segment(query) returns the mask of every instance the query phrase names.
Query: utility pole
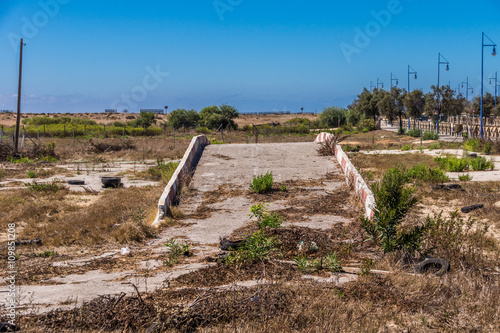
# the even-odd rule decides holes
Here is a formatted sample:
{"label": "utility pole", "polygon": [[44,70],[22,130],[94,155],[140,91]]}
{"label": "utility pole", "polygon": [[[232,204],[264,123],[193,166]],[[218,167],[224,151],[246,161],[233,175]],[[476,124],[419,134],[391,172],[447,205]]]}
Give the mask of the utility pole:
{"label": "utility pole", "polygon": [[23,42],[23,38],[21,38],[20,45],[20,53],[19,74],[18,88],[17,111],[16,128],[15,141],[14,154],[18,156],[18,149],[19,133],[20,128],[21,106],[21,96],[22,76],[22,72],[23,50],[24,43]]}

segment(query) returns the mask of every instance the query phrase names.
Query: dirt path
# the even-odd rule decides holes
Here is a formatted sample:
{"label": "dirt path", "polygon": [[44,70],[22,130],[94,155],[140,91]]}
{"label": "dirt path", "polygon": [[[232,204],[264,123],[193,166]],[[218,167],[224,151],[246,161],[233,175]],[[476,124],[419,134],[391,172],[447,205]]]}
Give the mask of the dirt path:
{"label": "dirt path", "polygon": [[[211,265],[203,259],[208,256],[215,256],[219,251],[219,239],[250,223],[248,215],[251,205],[261,202],[271,202],[269,209],[282,211],[288,218],[288,225],[303,226],[319,229],[328,229],[335,223],[351,223],[361,213],[361,204],[350,202],[355,193],[345,183],[339,167],[333,158],[320,156],[316,153],[317,144],[309,143],[286,143],[288,144],[213,145],[206,148],[191,181],[190,189],[182,197],[180,207],[186,216],[179,225],[169,227],[147,245],[132,249],[131,264],[111,271],[92,264],[99,260],[124,260],[117,249],[94,258],[81,258],[53,264],[59,266],[72,267],[88,265],[92,268],[82,273],[50,278],[41,285],[31,285],[19,286],[19,304],[31,311],[45,312],[55,307],[72,307],[104,294],[135,293],[135,285],[140,292],[150,291],[164,286],[171,280],[181,275]],[[275,181],[293,187],[293,194],[278,191],[271,197],[252,195],[247,188],[254,175],[264,174],[269,171],[273,172]],[[168,250],[163,244],[171,238],[181,238],[192,245],[194,255],[172,268],[166,268],[162,261]],[[144,259],[144,252],[149,256]],[[2,287],[0,293],[7,289]]]}

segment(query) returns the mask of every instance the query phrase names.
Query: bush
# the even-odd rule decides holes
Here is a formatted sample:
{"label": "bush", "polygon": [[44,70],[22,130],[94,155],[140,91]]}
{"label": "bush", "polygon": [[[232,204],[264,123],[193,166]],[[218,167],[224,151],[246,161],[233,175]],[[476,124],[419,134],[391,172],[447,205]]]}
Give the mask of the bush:
{"label": "bush", "polygon": [[448,219],[442,217],[441,213],[436,216],[427,218],[426,224],[430,225],[429,231],[424,244],[427,253],[431,253],[435,256],[448,259],[452,264],[455,263],[454,267],[475,268],[484,268],[478,266],[485,265],[485,255],[488,244],[488,240],[486,236],[489,226],[485,223],[480,223],[475,219],[470,217],[465,220],[461,217],[458,211],[451,213]]}
{"label": "bush", "polygon": [[342,267],[340,262],[337,258],[336,252],[331,253],[333,254],[329,254],[325,257],[320,258],[316,259],[308,259],[306,256],[298,257],[294,259],[297,264],[299,270],[307,273],[314,272],[322,270],[325,270],[333,272],[342,272]]}
{"label": "bush", "polygon": [[413,149],[413,146],[407,145],[406,145],[402,147],[401,150],[402,151],[408,151]]}
{"label": "bush", "polygon": [[148,168],[148,174],[147,178],[156,181],[163,181],[164,184],[168,184],[172,176],[180,163],[173,162],[165,163],[162,159],[157,159],[157,166]]}
{"label": "bush", "polygon": [[435,132],[429,132],[427,131],[423,133],[422,138],[424,140],[438,140],[439,138],[439,134]]}
{"label": "bush", "polygon": [[38,183],[35,181],[31,182],[33,183],[26,183],[24,184],[29,190],[37,192],[54,192],[54,193],[63,188],[60,186],[54,181],[51,183]]}
{"label": "bush", "polygon": [[343,108],[335,107],[326,107],[321,114],[318,119],[320,123],[329,128],[338,127],[338,126],[346,123],[347,114],[347,110]]}
{"label": "bush", "polygon": [[435,183],[441,183],[449,181],[449,177],[438,167],[434,168],[429,168],[424,164],[420,164],[422,165],[415,166],[407,170],[405,175],[406,177],[406,181],[418,180],[419,181]]}
{"label": "bush", "polygon": [[414,129],[411,129],[407,131],[407,135],[408,135],[412,137],[420,137],[422,133],[420,129],[416,128],[412,128]]}
{"label": "bush", "polygon": [[251,132],[252,130],[252,126],[247,124],[248,125],[244,125],[242,129],[243,131],[247,132]]}
{"label": "bush", "polygon": [[165,243],[164,245],[170,249],[170,251],[168,255],[167,260],[164,261],[164,264],[168,266],[172,266],[178,263],[181,256],[191,256],[192,254],[190,245],[186,243],[178,242],[176,240],[172,239]]}
{"label": "bush", "polygon": [[403,251],[410,253],[421,250],[422,240],[424,235],[429,227],[429,223],[411,228],[402,228],[401,225],[408,212],[418,203],[418,198],[414,195],[415,187],[409,187],[405,186],[407,177],[405,167],[400,165],[396,168],[388,170],[383,176],[381,181],[372,185],[372,191],[374,195],[376,203],[373,220],[362,217],[362,226],[369,235],[371,239],[379,245],[385,253],[397,251]]}
{"label": "bush", "polygon": [[467,174],[459,175],[459,181],[469,181],[473,179],[473,175],[472,177],[469,173],[465,173]]}
{"label": "bush", "polygon": [[441,142],[434,142],[436,143],[432,143],[429,147],[429,150],[440,149],[442,146]]}
{"label": "bush", "polygon": [[464,144],[464,149],[474,152],[478,152],[480,151],[481,143],[479,139],[468,139]]}
{"label": "bush", "polygon": [[436,156],[435,161],[439,163],[440,167],[445,170],[451,172],[461,172],[465,170],[468,170],[469,164],[467,159],[465,158],[459,158],[452,156],[447,156],[445,157],[437,157]]}
{"label": "bush", "polygon": [[279,241],[273,237],[266,237],[263,230],[261,230],[251,236],[246,238],[241,247],[231,256],[225,257],[225,263],[229,264],[238,263],[245,263],[243,262],[253,263],[261,261],[270,257],[270,256],[279,254],[279,248],[278,250]]}
{"label": "bush", "polygon": [[202,134],[209,134],[211,133],[210,129],[209,129],[206,127],[198,127],[196,130],[197,133]]}
{"label": "bush", "polygon": [[267,210],[267,205],[261,203],[251,207],[250,211],[251,211],[250,217],[253,218],[253,217],[257,218],[257,224],[260,229],[267,227],[274,228],[280,228],[282,223],[284,219],[280,214],[274,213],[269,213]]}
{"label": "bush", "polygon": [[494,168],[494,163],[491,159],[489,160],[488,160],[484,157],[480,156],[475,158],[470,159],[469,163],[472,170],[476,171],[489,170],[487,169],[493,170]]}
{"label": "bush", "polygon": [[254,176],[252,181],[250,185],[250,189],[254,192],[261,194],[272,190],[273,182],[273,177],[272,172],[268,172],[264,175]]}

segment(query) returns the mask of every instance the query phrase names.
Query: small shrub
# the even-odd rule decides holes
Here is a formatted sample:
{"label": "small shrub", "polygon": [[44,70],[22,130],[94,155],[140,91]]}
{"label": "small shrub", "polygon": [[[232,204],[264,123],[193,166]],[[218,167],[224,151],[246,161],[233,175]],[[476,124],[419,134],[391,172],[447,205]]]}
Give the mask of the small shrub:
{"label": "small shrub", "polygon": [[436,143],[432,143],[429,147],[429,150],[440,149],[442,148],[442,143],[440,142],[434,142]]}
{"label": "small shrub", "polygon": [[294,260],[297,264],[299,270],[307,273],[312,272],[323,270],[334,272],[342,272],[342,267],[340,261],[337,259],[336,252],[328,255],[317,259],[308,259],[305,255],[295,258]]}
{"label": "small shrub", "polygon": [[409,253],[420,251],[422,239],[429,226],[426,224],[409,228],[402,228],[401,224],[408,213],[419,201],[414,194],[416,187],[409,187],[405,186],[407,176],[405,167],[401,165],[396,168],[388,170],[383,176],[381,181],[372,185],[372,191],[375,197],[376,205],[373,220],[363,217],[361,224],[372,240],[378,244],[385,253],[397,251],[403,251]]}
{"label": "small shrub", "polygon": [[484,157],[480,156],[475,158],[470,159],[469,163],[472,170],[476,171],[489,170],[487,169],[493,170],[494,168],[494,163],[491,159],[489,160],[488,160]]}
{"label": "small shrub", "polygon": [[488,238],[486,235],[489,228],[487,223],[481,222],[471,217],[465,219],[461,217],[458,211],[451,213],[449,218],[443,218],[442,213],[433,217],[427,217],[427,222],[430,226],[429,231],[424,244],[427,253],[432,253],[434,256],[448,259],[456,269],[461,267],[466,268],[484,268],[479,266],[485,265],[486,258],[485,251],[488,247]]}
{"label": "small shrub", "polygon": [[36,174],[35,171],[28,171],[28,177],[31,178],[36,178]]}
{"label": "small shrub", "polygon": [[165,242],[165,246],[169,248],[170,252],[169,252],[167,260],[164,261],[164,264],[168,266],[172,266],[178,263],[181,256],[191,256],[192,254],[190,245],[186,243],[179,242],[174,239],[170,239],[166,244]]}
{"label": "small shrub", "polygon": [[465,158],[458,158],[454,156],[449,156],[443,157],[439,156],[435,158],[435,161],[438,162],[441,168],[449,172],[461,172],[465,170],[468,170],[469,164],[468,160]]}
{"label": "small shrub", "polygon": [[250,185],[250,188],[253,192],[261,194],[272,190],[273,182],[274,182],[272,172],[268,172],[264,175],[254,176],[252,181]]}
{"label": "small shrub", "polygon": [[252,126],[247,124],[248,125],[244,125],[242,128],[243,131],[247,132],[251,132],[252,130]]}
{"label": "small shrub", "polygon": [[367,133],[370,131],[366,128],[363,128],[361,131],[361,133]]}
{"label": "small shrub", "polygon": [[484,154],[490,154],[493,147],[493,144],[490,142],[486,142],[484,146],[483,151]]}
{"label": "small shrub", "polygon": [[35,181],[31,182],[33,183],[26,183],[24,184],[29,190],[37,192],[54,192],[54,193],[63,188],[60,186],[54,181],[51,183],[38,183]]}
{"label": "small shrub", "polygon": [[408,135],[412,137],[420,137],[422,133],[420,129],[416,128],[412,128],[414,129],[411,129],[407,131],[407,135]]}
{"label": "small shrub", "polygon": [[472,176],[468,173],[461,175],[458,176],[460,182],[461,181],[471,181],[473,178],[473,176]]}
{"label": "small shrub", "polygon": [[406,171],[406,176],[407,180],[405,181],[410,181],[414,180],[433,183],[441,183],[449,181],[449,177],[445,173],[445,172],[438,167],[434,168],[429,168],[424,164],[420,164],[422,165],[415,166],[411,168]]}
{"label": "small shrub", "polygon": [[287,186],[283,184],[284,185],[281,185],[279,189],[281,190],[279,191],[286,192],[287,192]]}
{"label": "small shrub", "polygon": [[422,138],[424,140],[438,140],[439,138],[439,134],[435,132],[431,132],[427,131],[423,133]]}
{"label": "small shrub", "polygon": [[57,253],[54,249],[53,251],[48,251],[48,250],[42,253],[38,253],[37,252],[36,257],[42,257],[46,258],[50,257],[54,257],[58,254]]}
{"label": "small shrub", "polygon": [[225,258],[224,262],[228,264],[242,263],[246,262],[253,263],[261,261],[275,255],[280,255],[279,246],[279,241],[273,237],[267,237],[262,230],[255,233],[251,236],[246,238],[243,246],[238,249],[234,254]]}
{"label": "small shrub", "polygon": [[9,157],[8,156],[7,160],[12,163],[21,164],[32,164],[34,161],[28,157],[19,158]]}
{"label": "small shrub", "polygon": [[257,224],[260,229],[267,227],[273,228],[277,228],[281,227],[281,225],[284,219],[282,216],[276,213],[269,213],[267,210],[267,205],[260,203],[260,204],[252,206],[250,210],[252,214],[250,214],[250,218],[257,218]]}
{"label": "small shrub", "polygon": [[401,150],[402,151],[408,151],[413,149],[413,146],[407,145],[406,145],[402,147]]}
{"label": "small shrub", "polygon": [[473,138],[468,140],[464,143],[464,149],[474,152],[479,152],[481,145],[481,141],[478,139]]}
{"label": "small shrub", "polygon": [[197,134],[198,133],[203,134],[209,134],[211,133],[210,129],[206,128],[208,127],[203,127],[201,126],[196,129]]}

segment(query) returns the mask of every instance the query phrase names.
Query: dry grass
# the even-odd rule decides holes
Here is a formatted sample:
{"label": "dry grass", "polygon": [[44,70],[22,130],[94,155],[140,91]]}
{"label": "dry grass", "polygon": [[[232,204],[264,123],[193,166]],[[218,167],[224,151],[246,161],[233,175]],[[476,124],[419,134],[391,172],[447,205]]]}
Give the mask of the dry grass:
{"label": "dry grass", "polygon": [[133,187],[129,188],[104,191],[97,199],[86,206],[79,205],[78,197],[88,195],[75,193],[70,196],[68,190],[60,190],[55,193],[34,192],[27,190],[8,191],[0,192],[0,227],[5,230],[8,223],[15,223],[22,227],[18,235],[19,239],[27,240],[37,238],[42,239],[45,246],[94,245],[109,243],[128,243],[139,242],[154,235],[155,231],[148,226],[156,214],[156,202],[162,190],[160,187],[154,187],[138,188]]}
{"label": "dry grass", "polygon": [[[99,330],[131,332],[270,332],[437,332],[494,332],[500,330],[500,322],[494,319],[500,315],[500,296],[498,279],[486,276],[448,275],[445,279],[429,276],[414,276],[395,273],[384,277],[369,275],[340,287],[332,285],[303,282],[299,285],[267,284],[252,288],[204,289],[185,288],[181,290],[167,288],[150,294],[135,295],[131,297],[102,297],[87,303],[84,308],[67,311],[58,311],[36,317],[25,317],[21,320],[27,332],[70,331],[80,330],[89,331]],[[265,271],[261,271],[261,275],[270,278]]]}

